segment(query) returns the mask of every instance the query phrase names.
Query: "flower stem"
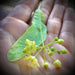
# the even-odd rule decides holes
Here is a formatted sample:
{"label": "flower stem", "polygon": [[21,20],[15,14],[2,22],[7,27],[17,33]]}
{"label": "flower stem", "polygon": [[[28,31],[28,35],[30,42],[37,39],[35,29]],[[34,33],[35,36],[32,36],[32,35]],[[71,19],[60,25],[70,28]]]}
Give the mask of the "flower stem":
{"label": "flower stem", "polygon": [[51,56],[50,56],[53,61],[55,61],[55,59]]}
{"label": "flower stem", "polygon": [[50,51],[49,47],[47,45],[48,51]]}
{"label": "flower stem", "polygon": [[50,45],[55,44],[55,41],[53,41],[44,46],[45,47],[49,46]]}
{"label": "flower stem", "polygon": [[58,42],[53,41],[51,42],[46,45],[40,46],[36,48],[39,49],[44,49],[44,48],[49,46],[50,45],[56,44]]}
{"label": "flower stem", "polygon": [[35,55],[35,58],[42,50],[41,48]]}
{"label": "flower stem", "polygon": [[43,55],[44,63],[46,62],[45,57],[45,48],[43,51]]}

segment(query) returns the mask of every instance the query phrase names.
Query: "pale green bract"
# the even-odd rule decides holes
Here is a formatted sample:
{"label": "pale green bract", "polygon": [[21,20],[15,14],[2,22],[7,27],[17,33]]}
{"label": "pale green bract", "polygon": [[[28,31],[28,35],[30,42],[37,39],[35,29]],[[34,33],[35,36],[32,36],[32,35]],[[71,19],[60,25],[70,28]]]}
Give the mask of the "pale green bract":
{"label": "pale green bract", "polygon": [[40,10],[40,5],[39,7],[35,12],[32,22],[32,24],[20,38],[16,41],[10,49],[7,56],[8,56],[8,60],[11,61],[15,61],[21,58],[27,54],[23,53],[23,49],[26,47],[25,43],[26,39],[29,39],[31,41],[35,41],[36,45],[38,46],[44,42],[46,38],[47,33],[47,29],[45,25],[44,24],[44,20],[45,20],[43,12]]}

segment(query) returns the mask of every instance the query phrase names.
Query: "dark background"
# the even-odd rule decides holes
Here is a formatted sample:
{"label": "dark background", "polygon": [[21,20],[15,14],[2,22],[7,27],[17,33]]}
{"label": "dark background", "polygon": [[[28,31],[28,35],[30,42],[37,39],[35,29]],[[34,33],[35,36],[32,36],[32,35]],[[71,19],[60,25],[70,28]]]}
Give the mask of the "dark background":
{"label": "dark background", "polygon": [[[5,4],[8,5],[13,6],[20,0],[0,0],[0,4]],[[75,8],[75,4],[74,0],[69,0],[69,6],[73,8]]]}
{"label": "dark background", "polygon": [[21,0],[0,0],[0,4],[3,5],[7,5],[12,6],[16,5],[17,2]]}

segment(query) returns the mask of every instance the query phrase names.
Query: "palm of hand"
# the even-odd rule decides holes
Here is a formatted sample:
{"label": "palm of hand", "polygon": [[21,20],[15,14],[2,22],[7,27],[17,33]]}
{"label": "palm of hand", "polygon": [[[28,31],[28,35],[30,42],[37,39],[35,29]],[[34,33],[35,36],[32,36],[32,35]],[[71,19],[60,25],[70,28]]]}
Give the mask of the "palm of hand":
{"label": "palm of hand", "polygon": [[[41,53],[37,58],[41,67],[37,72],[41,74],[43,72],[44,74],[49,73],[53,74],[60,73],[58,74],[62,73],[63,68],[65,72],[69,71],[73,66],[72,53],[75,53],[75,51],[73,49],[75,48],[74,45],[74,39],[75,35],[74,30],[74,24],[75,18],[74,11],[72,9],[68,8],[66,10],[64,14],[65,6],[65,5],[62,4],[60,0],[56,1],[53,9],[52,9],[54,1],[52,0],[44,0],[41,5],[41,9],[44,13],[45,17],[45,25],[47,22],[47,26],[48,32],[47,37],[45,43],[46,44],[53,40],[55,38],[53,37],[59,36],[57,37],[61,38],[65,40],[65,43],[61,46],[57,44],[53,46],[58,50],[66,48],[68,51],[69,52],[65,55],[60,55],[55,53],[53,57],[55,57],[55,59],[60,59],[63,65],[63,66],[60,70],[60,72],[58,72],[55,68],[52,63],[52,61],[48,55],[46,54],[45,54],[47,61],[49,64],[49,68],[47,69],[44,68],[43,65],[44,62]],[[8,51],[12,45],[26,30],[29,26],[27,23],[27,22],[29,19],[32,12],[35,8],[33,8],[37,5],[35,4],[38,4],[39,0],[32,0],[34,1],[29,0],[27,1],[19,2],[22,4],[17,5],[15,9],[2,21],[0,31],[0,46],[1,46],[0,48],[1,52],[0,57],[3,70],[4,68],[7,71],[10,70],[9,71],[9,72],[14,74],[14,73],[18,74],[20,73],[20,69],[19,66],[16,65],[12,63],[8,62],[7,58],[6,56]],[[6,67],[9,67],[9,69],[7,70],[6,69]],[[64,4],[66,4],[65,2],[67,1],[64,1]],[[70,16],[71,13],[74,14]],[[28,5],[30,4],[32,3],[32,5]],[[32,73],[35,74],[35,72]],[[63,19],[63,24],[62,22]],[[47,20],[48,18],[48,22]],[[22,64],[21,66],[23,66]],[[64,15],[64,18],[63,16]]]}

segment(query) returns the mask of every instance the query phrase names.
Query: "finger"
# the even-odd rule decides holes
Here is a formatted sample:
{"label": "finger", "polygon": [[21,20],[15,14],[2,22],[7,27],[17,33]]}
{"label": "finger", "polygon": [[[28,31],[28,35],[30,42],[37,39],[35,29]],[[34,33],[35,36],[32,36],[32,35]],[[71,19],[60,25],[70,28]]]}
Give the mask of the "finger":
{"label": "finger", "polygon": [[[16,64],[12,63],[9,62],[7,56],[8,51],[10,48],[13,42],[14,44],[15,40],[9,33],[4,30],[0,28],[0,69],[4,70],[2,71],[8,73],[11,75],[11,74],[16,75],[14,74],[19,75],[19,71],[20,73],[19,68]],[[8,68],[8,69],[7,70],[7,68]]]}
{"label": "finger", "polygon": [[[47,27],[48,31],[48,37],[52,40],[54,37],[59,35],[60,29],[62,24],[62,20],[64,13],[65,7],[61,1],[62,0],[58,0],[58,3],[57,0],[56,1],[54,7],[48,19]],[[66,4],[66,0],[63,0],[65,4]],[[61,2],[61,6],[60,4]]]}
{"label": "finger", "polygon": [[24,0],[20,1],[20,2],[13,10],[9,15],[10,16],[17,18],[26,22],[27,22],[32,12],[35,8],[37,5],[39,1],[40,0]]}
{"label": "finger", "polygon": [[64,18],[62,29],[60,34],[60,38],[64,39],[64,41],[65,41],[63,45],[67,48],[70,52],[75,54],[75,49],[74,51],[75,47],[75,11],[71,8],[67,8],[65,13]]}
{"label": "finger", "polygon": [[[52,9],[54,4],[54,0],[42,0],[41,5],[41,9],[44,14],[45,18],[45,22],[44,22],[46,25],[48,17]],[[31,23],[33,18],[33,16],[29,22],[29,25],[31,25]],[[34,14],[34,13],[33,12],[33,14]]]}
{"label": "finger", "polygon": [[[47,44],[53,40],[54,38],[54,37],[58,36],[61,28],[63,15],[64,15],[65,8],[66,8],[64,4],[65,3],[66,5],[66,0],[62,0],[64,1],[64,3],[62,3],[61,0],[56,1],[58,0],[56,0],[55,3],[54,7],[48,19],[47,27],[48,31],[47,40],[46,38],[45,44]],[[51,63],[52,60],[47,58],[47,59],[51,64],[52,62]],[[53,55],[56,57],[57,57],[57,55]],[[60,5],[60,3],[61,3],[61,4]],[[59,55],[59,57],[60,57],[60,56]]]}
{"label": "finger", "polygon": [[45,24],[46,24],[48,17],[52,9],[54,4],[54,0],[43,0],[41,3],[41,9],[43,12],[45,16]]}
{"label": "finger", "polygon": [[59,0],[61,1],[57,0],[56,0],[56,4],[58,4],[62,5],[67,6],[68,0]]}
{"label": "finger", "polygon": [[4,19],[1,23],[2,27],[8,32],[17,40],[26,30],[29,26],[27,24],[20,20],[13,17],[8,17]]}

